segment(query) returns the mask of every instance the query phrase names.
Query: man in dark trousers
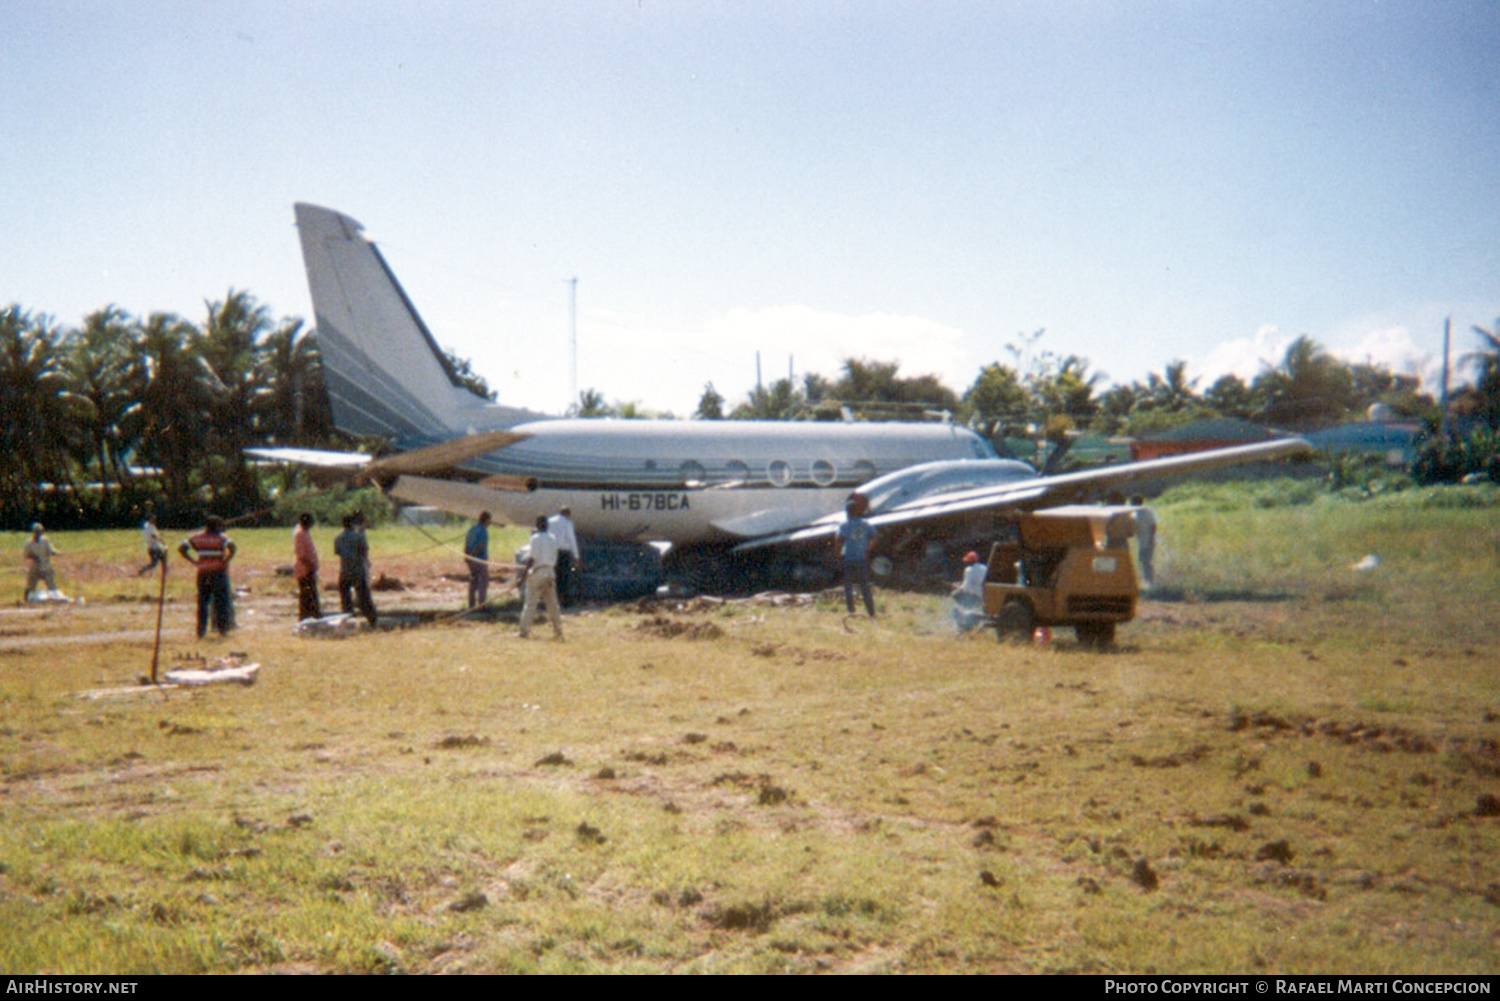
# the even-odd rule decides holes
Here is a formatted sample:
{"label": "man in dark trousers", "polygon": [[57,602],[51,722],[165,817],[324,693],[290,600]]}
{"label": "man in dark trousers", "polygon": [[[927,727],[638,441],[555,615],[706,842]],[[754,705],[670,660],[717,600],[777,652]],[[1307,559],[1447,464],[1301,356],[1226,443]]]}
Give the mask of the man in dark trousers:
{"label": "man in dark trousers", "polygon": [[364,616],[372,628],[377,624],[377,615],[370,591],[368,543],[364,533],[363,516],[357,512],[343,517],[344,530],[335,540],[334,549],[340,560],[340,572],[338,582],[342,612],[348,614],[354,612],[356,600],[360,614]]}
{"label": "man in dark trousers", "polygon": [[180,543],[179,550],[182,556],[197,567],[197,636],[201,639],[205,636],[211,613],[214,629],[223,637],[234,628],[233,594],[228,568],[236,552],[235,544],[224,534],[224,520],[216,516],[210,516],[206,521],[205,530]]}
{"label": "man in dark trousers", "polygon": [[300,515],[293,537],[294,558],[293,575],[298,587],[298,621],[321,618],[321,612],[318,591],[318,578],[319,560],[311,533],[314,518],[310,513],[305,512]]}
{"label": "man in dark trousers", "polygon": [[469,577],[468,598],[468,607],[472,609],[486,604],[489,578],[488,547],[488,527],[491,521],[491,515],[487,510],[480,515],[477,523],[471,527],[465,537],[464,550]]}
{"label": "man in dark trousers", "polygon": [[868,616],[872,619],[877,616],[870,582],[869,547],[878,531],[863,515],[868,503],[860,494],[852,494],[846,504],[846,521],[839,526],[835,540],[842,562],[844,591],[848,613],[854,614],[854,588],[857,582]]}
{"label": "man in dark trousers", "polygon": [[556,579],[559,598],[563,607],[571,607],[578,602],[578,583],[577,576],[584,569],[570,507],[562,506],[558,513],[547,519],[547,529],[557,542],[558,552]]}

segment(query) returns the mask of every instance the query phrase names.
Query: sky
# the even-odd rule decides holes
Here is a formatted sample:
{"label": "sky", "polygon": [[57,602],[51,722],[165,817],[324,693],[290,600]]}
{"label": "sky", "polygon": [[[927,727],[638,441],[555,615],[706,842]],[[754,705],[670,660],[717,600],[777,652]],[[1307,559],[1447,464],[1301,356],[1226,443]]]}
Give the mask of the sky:
{"label": "sky", "polygon": [[[1228,371],[1250,378],[1304,334],[1343,357],[1437,379],[1444,320],[1451,317],[1455,356],[1479,346],[1470,326],[1494,329],[1500,301],[1500,4],[1492,0],[1297,0],[715,2],[711,0],[80,2],[7,3],[0,19],[0,299],[71,326],[104,305],[204,319],[206,302],[245,289],[280,316],[312,317],[292,214],[298,200],[333,208],[364,223],[438,340],[470,360],[505,402],[559,414],[576,388],[687,416],[709,381],[733,403],[762,378],[836,373],[847,356],[899,362],[904,375],[936,374],[961,393],[985,363],[1013,360],[1006,347],[1044,329],[1034,349],[1083,356],[1108,384],[1135,381],[1181,358],[1202,389]],[[576,363],[569,288],[576,277]]]}

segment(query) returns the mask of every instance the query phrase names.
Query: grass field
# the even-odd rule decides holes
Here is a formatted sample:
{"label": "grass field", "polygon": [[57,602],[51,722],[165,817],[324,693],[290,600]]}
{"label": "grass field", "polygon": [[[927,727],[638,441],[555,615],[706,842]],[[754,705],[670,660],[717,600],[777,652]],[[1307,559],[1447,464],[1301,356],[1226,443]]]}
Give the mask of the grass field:
{"label": "grass field", "polygon": [[[239,532],[240,630],[228,642],[193,640],[190,568],[178,559],[169,581],[166,652],[243,650],[263,666],[258,685],[83,700],[77,692],[132,683],[149,670],[156,581],[132,576],[142,559],[134,532],[58,536],[60,585],[88,602],[43,612],[9,603],[0,613],[0,968],[13,972],[1438,972],[1493,973],[1500,958],[1500,670],[1500,509],[1430,507],[1414,501],[1246,507],[1203,492],[1161,507],[1160,588],[1109,654],[1084,653],[1066,636],[1023,649],[952,636],[941,600],[882,590],[880,620],[844,619],[841,599],[782,605],[751,601],[594,609],[566,618],[567,642],[518,640],[513,619],[445,621],[335,640],[293,637],[289,531]],[[376,596],[383,609],[457,609],[463,595],[458,556],[410,528],[372,532],[375,566],[414,588]]]}

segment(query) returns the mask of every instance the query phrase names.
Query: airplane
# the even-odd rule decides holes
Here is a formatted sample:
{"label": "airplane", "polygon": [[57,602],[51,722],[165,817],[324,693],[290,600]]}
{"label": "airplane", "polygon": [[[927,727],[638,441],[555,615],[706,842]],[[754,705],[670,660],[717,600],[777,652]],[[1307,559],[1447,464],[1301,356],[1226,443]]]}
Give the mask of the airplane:
{"label": "airplane", "polygon": [[1006,512],[1091,500],[1130,485],[1217,467],[1301,454],[1310,447],[1292,438],[1045,477],[1023,462],[1000,458],[986,439],[954,423],[565,419],[492,403],[465,388],[379,251],[355,220],[326,208],[298,202],[295,209],[334,424],[346,433],[386,438],[397,452],[387,458],[307,449],[256,449],[256,457],[342,470],[364,481],[389,482],[387,494],[399,501],[526,526],[569,507],[585,554],[584,597],[619,597],[652,591],[664,575],[703,590],[739,590],[785,581],[815,582],[829,576],[829,545],[809,545],[834,534],[851,494],[865,498],[872,523],[892,530],[881,541],[893,558],[942,548],[956,555],[1001,531]]}

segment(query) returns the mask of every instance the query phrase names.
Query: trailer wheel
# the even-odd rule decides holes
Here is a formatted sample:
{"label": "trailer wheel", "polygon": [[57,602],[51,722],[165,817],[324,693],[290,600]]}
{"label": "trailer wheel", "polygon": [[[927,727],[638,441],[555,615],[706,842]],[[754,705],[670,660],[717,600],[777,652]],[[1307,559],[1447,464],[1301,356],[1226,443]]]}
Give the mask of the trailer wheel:
{"label": "trailer wheel", "polygon": [[1115,637],[1115,623],[1111,622],[1088,622],[1075,625],[1075,634],[1080,645],[1088,649],[1103,650],[1109,649],[1113,645]]}
{"label": "trailer wheel", "polygon": [[1030,640],[1034,626],[1034,616],[1030,605],[1022,599],[1011,599],[1004,604],[995,618],[995,627],[998,641],[1003,643],[1008,642],[1026,642]]}

